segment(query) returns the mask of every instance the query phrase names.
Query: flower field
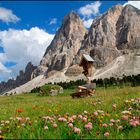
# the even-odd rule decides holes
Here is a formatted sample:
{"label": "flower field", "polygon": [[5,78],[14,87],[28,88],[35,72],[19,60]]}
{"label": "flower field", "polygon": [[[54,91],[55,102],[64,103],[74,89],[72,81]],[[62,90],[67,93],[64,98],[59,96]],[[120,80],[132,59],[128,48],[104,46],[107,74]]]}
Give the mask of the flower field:
{"label": "flower field", "polygon": [[40,97],[35,94],[26,94],[11,96],[0,97],[0,139],[49,139],[133,139],[140,139],[140,87],[126,87],[120,88],[116,87],[104,89],[106,88],[97,88],[95,96],[77,99],[72,99],[70,95],[75,90],[65,90],[65,93],[57,96],[49,97]]}

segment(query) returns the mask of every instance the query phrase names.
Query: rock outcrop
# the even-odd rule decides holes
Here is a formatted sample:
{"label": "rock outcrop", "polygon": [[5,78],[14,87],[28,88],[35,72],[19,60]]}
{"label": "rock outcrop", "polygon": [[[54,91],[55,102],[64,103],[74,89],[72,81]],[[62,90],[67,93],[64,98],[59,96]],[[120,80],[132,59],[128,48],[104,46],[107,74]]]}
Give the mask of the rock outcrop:
{"label": "rock outcrop", "polygon": [[6,82],[1,82],[0,85],[0,93],[3,94],[1,93],[6,92],[21,85],[26,83],[26,82],[30,81],[32,76],[32,72],[38,67],[34,66],[33,66],[31,62],[29,62],[26,67],[24,72],[22,69],[19,73],[19,75],[15,78],[17,79],[10,79]]}
{"label": "rock outcrop", "polygon": [[131,5],[126,5],[123,9],[121,14],[116,25],[117,34],[116,35],[116,40],[117,38],[116,42],[117,48],[121,50],[128,49],[136,49],[140,48],[140,25],[139,27],[140,21],[140,10],[139,10]]}
{"label": "rock outcrop", "polygon": [[48,73],[49,71],[53,70],[60,71],[70,66],[73,60],[73,59],[79,50],[81,46],[81,44],[87,31],[84,26],[79,16],[72,11],[71,13],[65,16],[61,27],[57,32],[53,40],[49,46],[48,47],[41,62],[39,67],[35,70],[33,74],[34,76],[35,77],[46,72]]}
{"label": "rock outcrop", "polygon": [[116,5],[108,10],[107,12],[94,20],[84,41],[78,53],[80,59],[83,53],[87,53],[91,55],[95,60],[96,64],[95,63],[96,68],[101,67],[102,67],[108,64],[114,59],[119,56],[119,52],[116,47],[116,36],[117,32],[116,28],[116,24],[121,14],[123,7],[122,5]]}

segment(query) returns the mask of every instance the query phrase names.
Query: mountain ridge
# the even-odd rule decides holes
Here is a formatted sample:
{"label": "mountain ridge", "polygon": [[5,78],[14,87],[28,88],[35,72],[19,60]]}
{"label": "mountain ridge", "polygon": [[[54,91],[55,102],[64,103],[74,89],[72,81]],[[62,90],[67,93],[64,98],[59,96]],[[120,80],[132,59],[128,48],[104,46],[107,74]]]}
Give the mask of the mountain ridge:
{"label": "mountain ridge", "polygon": [[[82,69],[78,65],[81,57],[83,53],[89,54],[95,61],[94,66],[94,73],[91,79],[98,78],[104,78],[110,76],[118,77],[124,74],[128,75],[134,74],[138,74],[140,69],[139,65],[140,59],[138,54],[140,51],[140,25],[139,27],[140,19],[140,10],[130,5],[123,6],[121,5],[115,5],[106,12],[99,17],[93,20],[92,24],[88,31],[85,28],[82,21],[78,15],[73,11],[66,15],[59,30],[57,31],[55,36],[51,43],[47,48],[41,61],[39,66],[33,70],[31,75],[31,79],[37,78],[39,76],[43,75],[46,80],[52,77],[51,82],[55,81],[55,77],[58,78],[57,76],[62,74],[62,77],[58,81],[65,79],[66,81],[74,78],[86,78],[82,74]],[[33,88],[39,85],[34,84]],[[20,91],[18,88],[18,92]],[[116,72],[116,74],[113,73]],[[41,77],[40,80],[41,83]]]}

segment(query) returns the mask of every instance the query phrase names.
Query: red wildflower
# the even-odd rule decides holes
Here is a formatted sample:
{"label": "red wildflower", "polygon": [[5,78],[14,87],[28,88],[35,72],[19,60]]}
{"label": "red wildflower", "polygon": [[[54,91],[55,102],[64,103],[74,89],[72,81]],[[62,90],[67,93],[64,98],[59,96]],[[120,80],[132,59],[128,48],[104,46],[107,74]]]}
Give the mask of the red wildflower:
{"label": "red wildflower", "polygon": [[16,109],[16,112],[21,113],[25,111],[22,109]]}

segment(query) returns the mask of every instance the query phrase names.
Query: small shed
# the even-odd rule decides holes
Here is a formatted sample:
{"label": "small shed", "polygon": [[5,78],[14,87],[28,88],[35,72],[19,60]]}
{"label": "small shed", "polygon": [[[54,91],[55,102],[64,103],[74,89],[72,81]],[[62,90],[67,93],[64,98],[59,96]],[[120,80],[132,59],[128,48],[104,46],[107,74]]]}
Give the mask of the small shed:
{"label": "small shed", "polygon": [[93,65],[94,61],[90,55],[84,54],[83,53],[81,60],[79,64],[79,66],[83,67],[84,71],[83,72],[86,77],[91,77],[93,68]]}

